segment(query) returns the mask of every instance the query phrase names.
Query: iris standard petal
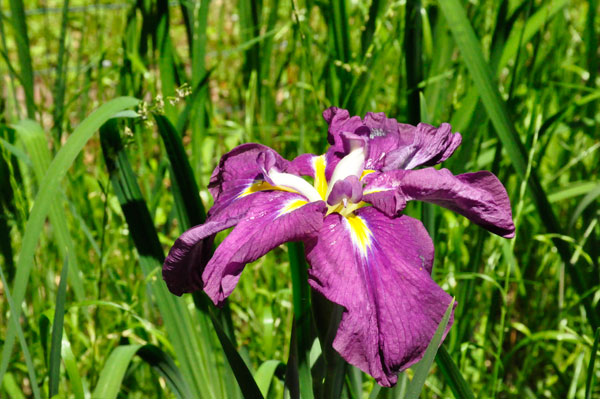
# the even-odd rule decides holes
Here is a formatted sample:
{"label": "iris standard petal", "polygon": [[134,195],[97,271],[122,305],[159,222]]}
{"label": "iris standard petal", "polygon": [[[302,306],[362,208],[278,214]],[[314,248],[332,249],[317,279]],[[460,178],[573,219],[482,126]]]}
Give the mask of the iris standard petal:
{"label": "iris standard petal", "polygon": [[331,107],[322,114],[329,125],[328,140],[332,145],[327,154],[337,154],[337,158],[342,158],[345,154],[343,145],[342,134],[348,132],[368,138],[368,150],[366,158],[365,169],[378,170],[412,169],[418,166],[431,166],[442,162],[452,155],[461,142],[461,135],[457,133],[452,134],[450,124],[444,123],[438,128],[427,124],[421,123],[416,126],[400,123],[396,119],[387,117],[382,113],[367,113],[363,121],[359,116],[350,117],[347,110]]}
{"label": "iris standard petal", "polygon": [[[318,237],[307,242],[307,257],[310,264],[309,281],[312,287],[331,301],[345,308],[333,346],[347,361],[373,376],[380,385],[390,386],[396,383],[398,373],[420,360],[452,299],[432,280],[430,274],[434,253],[433,244],[421,222],[407,216],[390,218],[371,206],[357,211],[356,215],[347,219],[336,213],[326,217]],[[452,323],[452,319],[447,327],[446,334]]]}
{"label": "iris standard petal", "polygon": [[426,168],[418,170],[398,170],[369,175],[365,177],[365,194],[374,191],[379,193],[379,202],[371,202],[371,197],[367,194],[363,196],[363,200],[371,203],[375,206],[388,214],[389,209],[382,207],[386,197],[391,201],[398,193],[393,190],[377,190],[382,187],[398,187],[401,191],[405,201],[416,200],[430,202],[454,211],[468,218],[475,223],[498,235],[507,238],[513,237],[515,229],[513,221],[509,198],[503,185],[492,172],[484,171],[463,174],[455,176],[447,169]]}
{"label": "iris standard petal", "polygon": [[323,217],[327,208],[324,201],[320,201],[308,203],[305,198],[297,194],[285,192],[271,192],[268,201],[255,201],[252,207],[219,246],[205,268],[201,278],[204,283],[204,290],[216,305],[221,305],[234,289],[245,265],[254,261],[276,247],[286,242],[303,240],[317,232],[323,223]]}

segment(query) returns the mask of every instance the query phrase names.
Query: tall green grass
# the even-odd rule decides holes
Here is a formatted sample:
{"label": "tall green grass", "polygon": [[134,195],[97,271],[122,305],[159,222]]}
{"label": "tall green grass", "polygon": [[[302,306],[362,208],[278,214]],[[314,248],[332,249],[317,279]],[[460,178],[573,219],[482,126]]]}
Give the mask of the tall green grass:
{"label": "tall green grass", "polygon": [[[598,54],[599,8],[597,0],[433,1],[404,2],[385,0],[366,1],[257,0],[184,2],[127,2],[115,7],[104,1],[91,6],[75,0],[40,3],[12,0],[0,4],[0,297],[0,397],[210,398],[217,397],[389,398],[400,397],[592,398],[598,395],[598,300],[600,248],[598,135],[600,131]],[[456,173],[485,169],[494,171],[509,190],[517,227],[516,239],[508,243],[448,211],[427,206],[411,206],[406,212],[421,217],[433,237],[436,250],[433,278],[457,300],[454,326],[433,360],[433,345],[424,362],[402,375],[396,388],[378,388],[370,377],[344,363],[328,345],[336,331],[322,327],[341,313],[308,289],[299,244],[290,244],[247,266],[225,309],[216,310],[203,294],[172,297],[159,276],[165,252],[180,232],[203,221],[212,201],[205,185],[221,154],[250,139],[269,145],[290,159],[302,152],[321,153],[326,147],[326,126],[319,114],[330,105],[345,106],[354,114],[380,110],[407,123],[450,121],[463,137],[463,145],[444,165]]]}

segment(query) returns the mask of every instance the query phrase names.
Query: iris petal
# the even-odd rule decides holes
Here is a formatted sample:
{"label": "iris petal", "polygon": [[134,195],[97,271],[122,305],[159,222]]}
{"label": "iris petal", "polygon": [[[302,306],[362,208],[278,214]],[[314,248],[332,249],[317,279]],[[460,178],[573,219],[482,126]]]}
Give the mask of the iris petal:
{"label": "iris petal", "polygon": [[455,176],[447,169],[426,168],[418,170],[398,170],[368,175],[364,179],[367,184],[364,193],[375,192],[376,195],[365,194],[363,199],[389,215],[393,215],[396,208],[389,204],[396,206],[403,201],[418,200],[433,203],[452,210],[468,218],[475,223],[494,233],[506,238],[513,238],[515,227],[513,221],[509,198],[503,185],[492,173],[485,171],[463,174]]}
{"label": "iris petal", "polygon": [[339,159],[349,152],[344,150],[342,135],[345,131],[368,138],[368,146],[365,167],[369,169],[383,170],[404,169],[412,169],[419,166],[431,166],[442,162],[452,155],[461,142],[461,136],[457,133],[451,133],[451,128],[449,124],[443,124],[438,128],[422,123],[414,126],[397,122],[395,118],[388,118],[382,113],[367,113],[364,120],[357,116],[351,116],[347,110],[332,107],[323,112],[323,117],[329,125],[328,140],[332,145],[327,154],[336,155]]}
{"label": "iris petal", "polygon": [[203,271],[202,278],[204,285],[204,290],[216,305],[221,305],[234,289],[246,264],[254,261],[281,244],[286,242],[303,240],[316,233],[320,228],[323,222],[323,216],[326,210],[325,202],[321,201],[308,203],[299,207],[298,201],[303,201],[304,197],[299,195],[285,192],[271,192],[268,201],[255,202],[231,232],[218,247]]}
{"label": "iris petal", "polygon": [[[422,224],[418,221],[407,216],[390,218],[372,207],[357,210],[355,221],[348,223],[340,214],[332,214],[326,217],[318,237],[310,240],[306,250],[310,265],[309,280],[312,287],[331,301],[345,308],[333,346],[345,360],[373,376],[382,386],[390,386],[396,383],[398,373],[420,360],[447,308],[452,299],[431,278],[430,273],[433,260],[433,244]],[[363,232],[364,244],[355,238]],[[356,222],[363,225],[357,228]]]}

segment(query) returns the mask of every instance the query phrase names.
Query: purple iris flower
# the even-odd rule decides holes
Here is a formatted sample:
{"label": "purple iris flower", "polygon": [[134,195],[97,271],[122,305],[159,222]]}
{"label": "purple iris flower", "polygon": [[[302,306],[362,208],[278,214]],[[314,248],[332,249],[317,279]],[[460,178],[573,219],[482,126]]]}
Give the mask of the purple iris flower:
{"label": "purple iris flower", "polygon": [[[434,250],[432,241],[421,222],[402,213],[408,201],[417,200],[433,203],[462,214],[477,224],[502,237],[513,238],[514,232],[510,203],[505,188],[491,172],[483,171],[454,176],[449,170],[430,167],[447,159],[461,143],[461,136],[444,123],[438,128],[422,123],[417,126],[399,123],[381,113],[368,113],[364,119],[349,115],[348,111],[333,107],[324,111],[323,116],[329,125],[328,140],[331,146],[325,155],[304,154],[289,162],[269,147],[254,143],[241,145],[224,155],[211,177],[209,187],[215,201],[204,224],[191,228],[176,240],[164,264],[163,277],[172,293],[177,295],[203,289],[216,305],[221,305],[234,289],[246,264],[254,261],[281,244],[290,241],[304,241],[309,268],[310,286],[331,301],[345,309],[333,345],[345,360],[371,375],[384,387],[396,384],[397,374],[420,360],[452,299],[431,278]],[[234,228],[212,254],[215,233],[232,227]]]}

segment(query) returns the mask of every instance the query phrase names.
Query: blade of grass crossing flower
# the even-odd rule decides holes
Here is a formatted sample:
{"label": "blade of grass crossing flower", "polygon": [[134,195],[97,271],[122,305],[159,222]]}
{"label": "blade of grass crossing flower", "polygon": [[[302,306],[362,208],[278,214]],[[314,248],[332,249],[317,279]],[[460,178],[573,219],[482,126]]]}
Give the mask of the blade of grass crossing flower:
{"label": "blade of grass crossing flower", "polygon": [[[164,254],[152,220],[123,147],[116,121],[111,120],[101,127],[101,142],[106,163],[111,177],[111,181],[128,225],[130,233],[139,255],[141,267],[144,275],[148,276],[161,267],[164,259]],[[166,285],[154,275],[149,283],[164,321],[165,327],[172,343],[187,382],[193,391],[194,397],[214,397],[219,395],[214,389],[213,385],[201,383],[205,381],[214,381],[211,374],[214,367],[207,359],[211,348],[204,348],[200,346],[196,336],[196,330],[183,298],[178,298],[168,292]]]}
{"label": "blade of grass crossing flower", "polygon": [[[64,210],[61,201],[54,200],[49,210],[48,216],[53,227],[53,232],[63,259],[70,257],[70,283],[74,291],[76,299],[80,301],[84,299],[84,291],[83,284],[78,265],[75,259],[75,247],[68,228],[67,221],[64,216]],[[37,182],[40,184],[45,177],[45,174],[51,162],[51,155],[48,148],[46,136],[40,125],[36,122],[31,120],[23,120],[14,126],[26,148],[32,163]]]}
{"label": "blade of grass crossing flower", "polygon": [[52,328],[52,333],[49,364],[49,397],[51,398],[59,393],[59,387],[62,341],[66,297],[67,275],[69,266],[67,257],[65,259],[56,296],[55,310]]}
{"label": "blade of grass crossing flower", "polygon": [[[16,317],[11,317],[12,323],[18,337],[26,364],[31,388],[34,399],[41,399],[41,396],[35,372],[35,367],[32,360],[30,352],[21,327]],[[10,293],[2,268],[0,266],[0,278],[5,291],[4,295],[9,305],[9,309],[13,315],[16,311],[16,305]]]}
{"label": "blade of grass crossing flower", "polygon": [[465,380],[457,366],[444,345],[439,347],[436,358],[436,363],[442,372],[445,380],[449,385],[456,399],[476,399],[471,389]]}
{"label": "blade of grass crossing flower", "polygon": [[15,34],[15,39],[20,67],[19,76],[24,89],[26,106],[27,112],[27,116],[31,119],[35,119],[34,86],[34,80],[29,38],[28,33],[23,0],[9,0],[9,4],[11,12],[11,20]]}
{"label": "blade of grass crossing flower", "polygon": [[[19,304],[11,313],[11,318],[19,319],[21,304],[24,298],[30,274],[34,263],[33,259],[36,247],[46,218],[56,195],[60,182],[75,159],[79,154],[87,142],[103,123],[117,113],[138,104],[139,100],[129,97],[121,97],[105,103],[84,120],[72,133],[66,143],[57,154],[49,166],[39,188],[27,222],[21,244],[21,248],[18,258],[16,274],[13,287],[14,303]],[[9,323],[2,351],[2,362],[0,366],[0,382],[7,369],[14,343],[16,329]]]}
{"label": "blade of grass crossing flower", "polygon": [[[454,38],[481,98],[483,104],[491,121],[519,176],[523,179],[528,178],[527,167],[527,154],[518,134],[512,123],[506,106],[493,82],[491,71],[483,55],[480,44],[459,0],[445,0],[438,3],[447,21]],[[532,168],[528,183],[528,187],[536,205],[547,232],[560,234],[562,230],[538,178],[536,170]],[[567,268],[578,293],[587,291],[587,281],[582,271],[583,267],[576,266]],[[600,326],[600,317],[589,296],[582,299],[588,317],[593,328]],[[555,238],[553,241],[563,261],[568,265],[571,257],[571,250],[566,243]]]}
{"label": "blade of grass crossing flower", "polygon": [[291,271],[292,289],[294,316],[294,322],[296,326],[297,340],[296,338],[298,362],[298,375],[301,398],[309,399],[314,397],[310,364],[310,353],[312,346],[313,339],[311,331],[310,289],[308,284],[307,267],[302,243],[292,242],[287,244]]}
{"label": "blade of grass crossing flower", "polygon": [[437,353],[445,330],[451,315],[455,300],[453,299],[449,305],[425,352],[423,357],[414,367],[414,375],[407,389],[405,399],[418,399]]}
{"label": "blade of grass crossing flower", "polygon": [[590,354],[590,360],[588,365],[586,381],[585,392],[585,399],[592,399],[592,395],[593,389],[595,382],[595,366],[598,348],[600,337],[600,328],[596,328],[595,334],[593,343]]}

